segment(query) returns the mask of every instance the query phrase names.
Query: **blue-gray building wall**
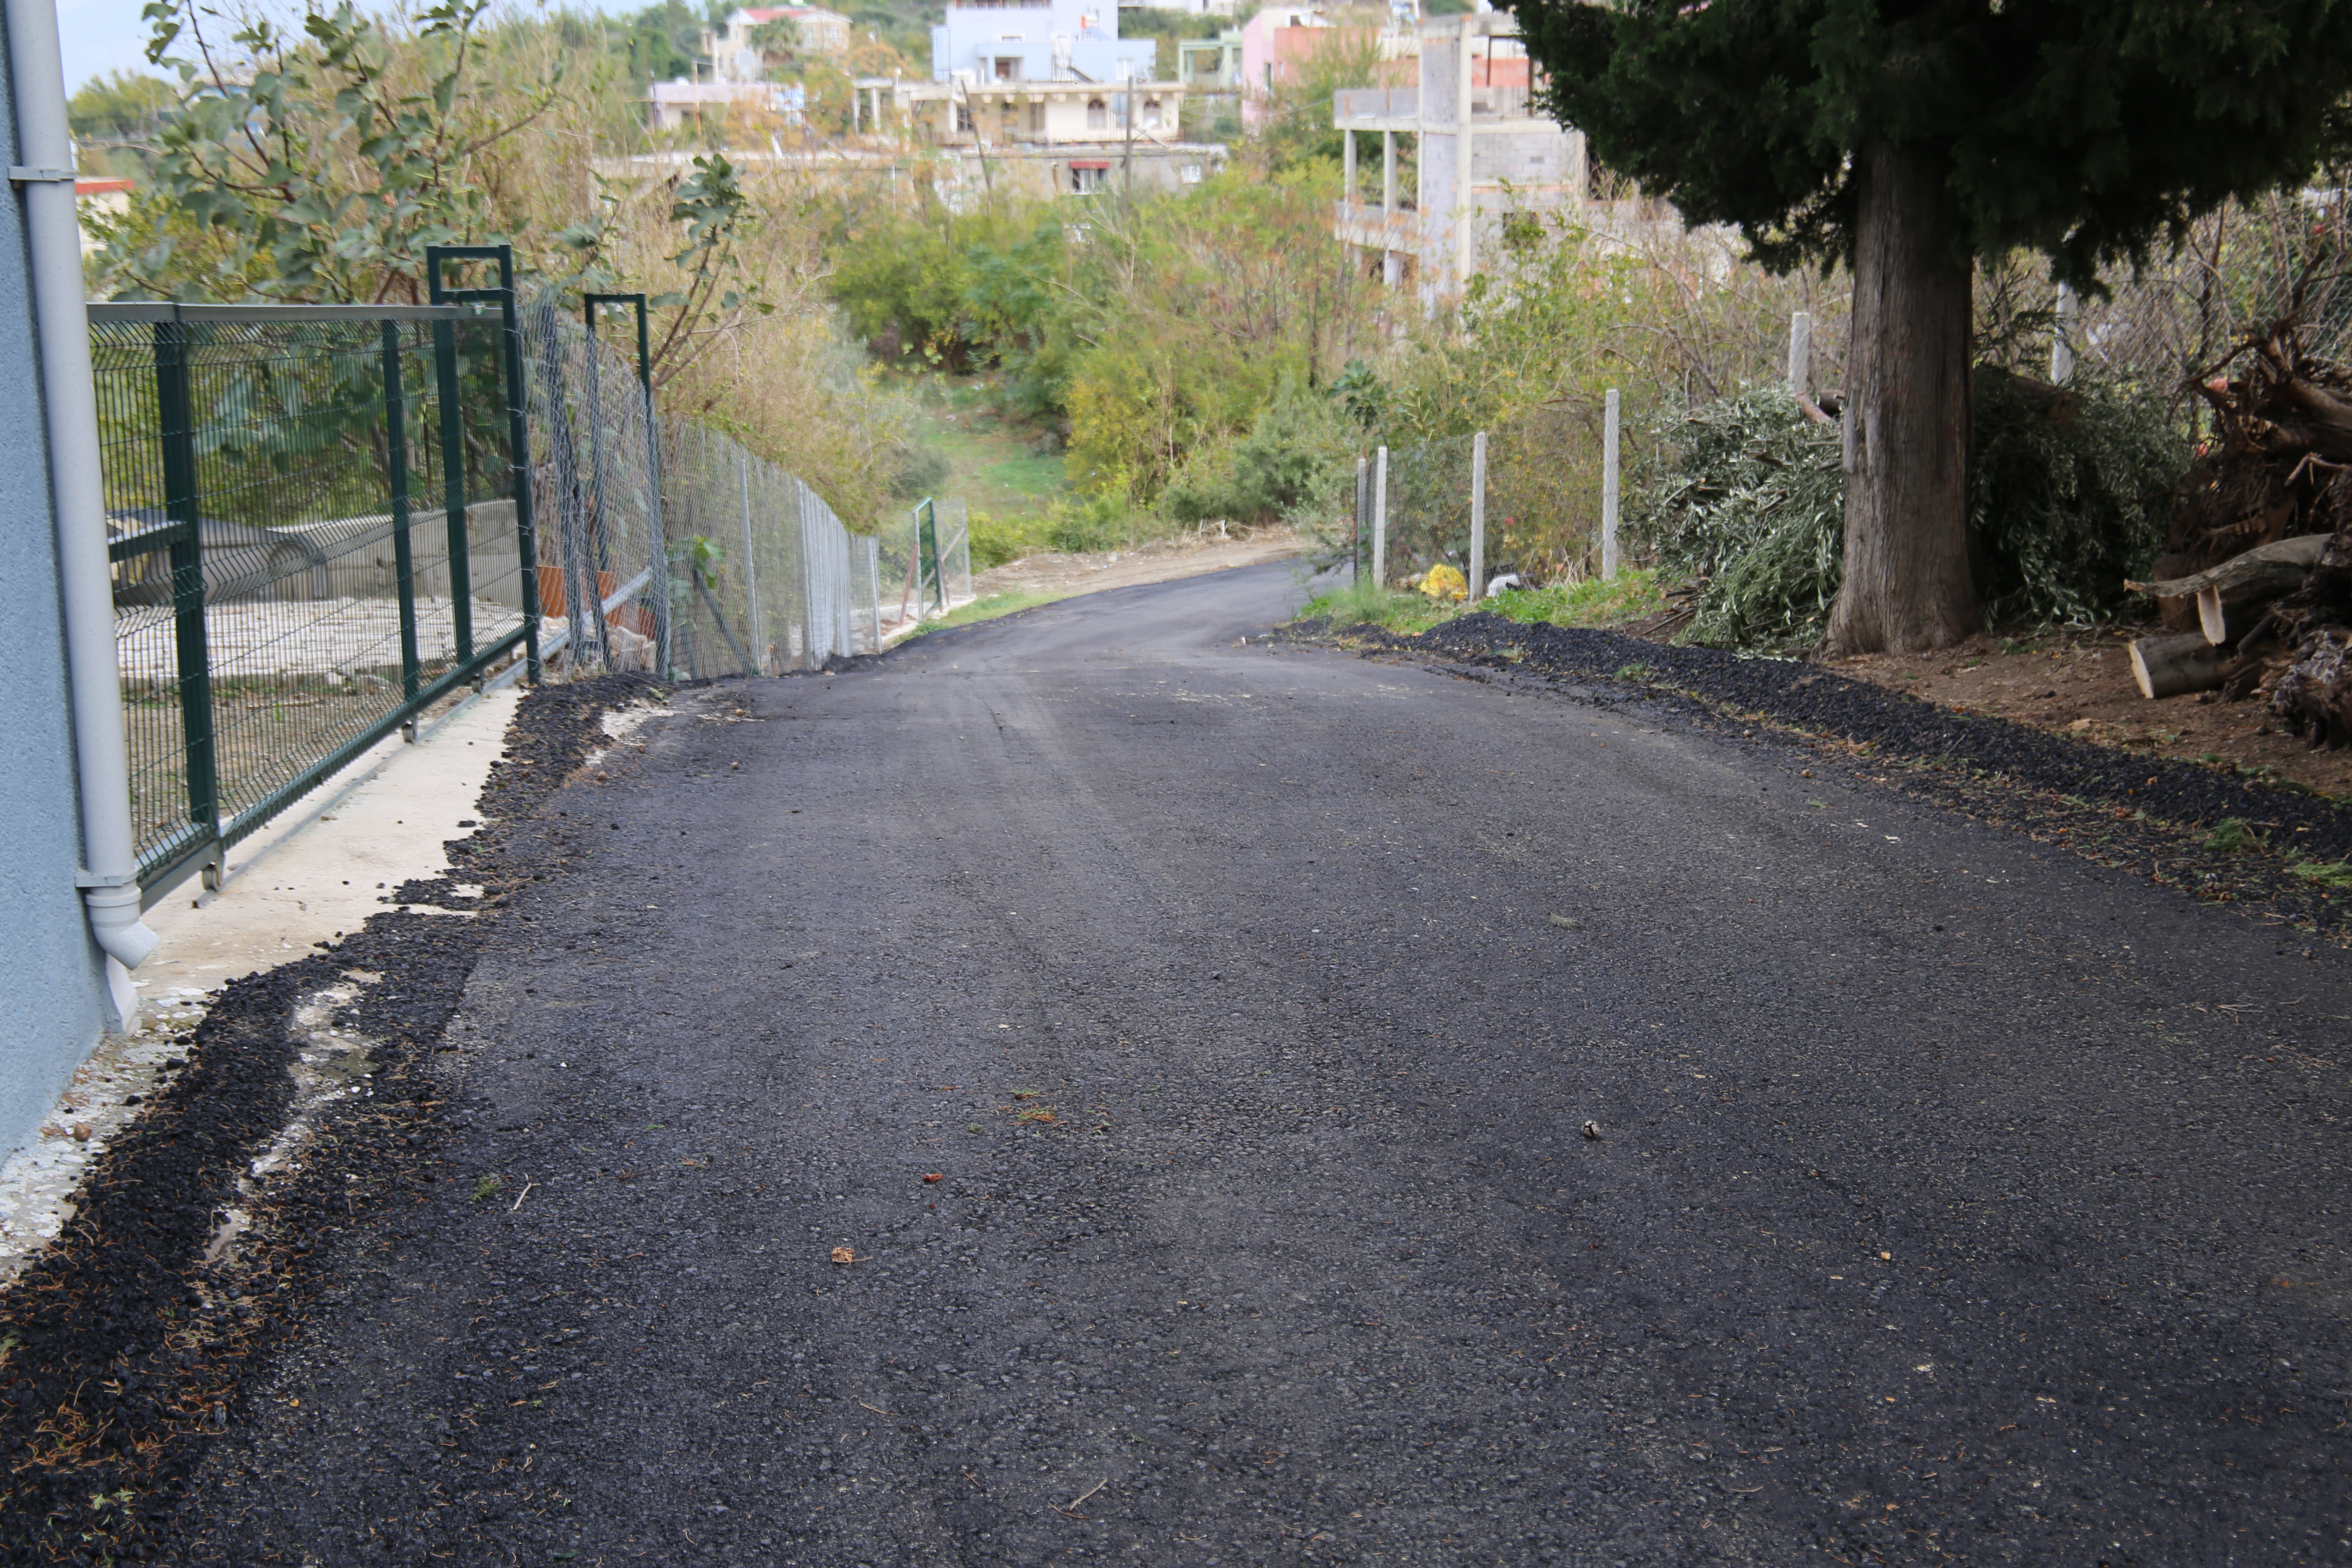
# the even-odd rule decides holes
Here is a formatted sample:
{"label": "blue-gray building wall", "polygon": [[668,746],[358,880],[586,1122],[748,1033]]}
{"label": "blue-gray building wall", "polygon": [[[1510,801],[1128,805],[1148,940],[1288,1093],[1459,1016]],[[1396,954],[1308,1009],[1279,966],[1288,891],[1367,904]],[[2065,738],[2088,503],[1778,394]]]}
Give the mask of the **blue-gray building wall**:
{"label": "blue-gray building wall", "polygon": [[[80,827],[44,416],[39,386],[21,195],[0,201],[0,364],[18,367],[0,380],[0,582],[7,584],[5,614],[0,614],[0,800],[7,804],[7,828],[0,834],[0,1155],[29,1140],[78,1066],[100,1040],[108,1019],[103,957],[90,940],[75,881],[80,860]],[[19,163],[4,33],[0,32],[0,136],[9,165]]]}
{"label": "blue-gray building wall", "polygon": [[1019,60],[1008,80],[1055,80],[1055,38],[1063,39],[1072,70],[1086,80],[1150,79],[1155,75],[1156,39],[1120,40],[1118,34],[1118,5],[1111,0],[1024,0],[1019,5],[948,5],[942,23],[932,27],[933,80],[946,81],[958,70],[971,70],[981,82],[1001,79],[992,65],[998,59]]}

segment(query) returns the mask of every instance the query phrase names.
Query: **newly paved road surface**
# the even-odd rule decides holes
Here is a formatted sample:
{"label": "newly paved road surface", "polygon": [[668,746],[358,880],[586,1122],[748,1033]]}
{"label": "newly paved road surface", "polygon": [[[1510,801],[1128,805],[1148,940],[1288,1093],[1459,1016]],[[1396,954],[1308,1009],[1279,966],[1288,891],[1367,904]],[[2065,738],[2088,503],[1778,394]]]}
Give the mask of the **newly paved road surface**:
{"label": "newly paved road surface", "polygon": [[256,1561],[742,1563],[2284,1563],[2347,1557],[2347,991],[2344,959],[1958,818],[1838,783],[1822,760],[1666,721],[1253,638],[1296,600],[1286,568],[1080,598],[893,654],[878,670],[694,692],[612,776],[562,792],[572,859],[492,939],[453,1036],[473,1060],[442,1198],[352,1246],[333,1324],[219,1445],[201,1479],[212,1537]]}

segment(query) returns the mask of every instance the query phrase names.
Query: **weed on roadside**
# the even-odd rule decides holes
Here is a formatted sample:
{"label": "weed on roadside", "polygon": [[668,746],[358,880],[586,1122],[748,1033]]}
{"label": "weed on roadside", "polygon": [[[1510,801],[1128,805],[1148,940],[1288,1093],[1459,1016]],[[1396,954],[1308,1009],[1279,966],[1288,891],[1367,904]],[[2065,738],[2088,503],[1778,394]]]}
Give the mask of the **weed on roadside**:
{"label": "weed on roadside", "polygon": [[2203,841],[2203,848],[2217,853],[2236,853],[2261,847],[2263,837],[2244,818],[2232,816],[2220,819]]}

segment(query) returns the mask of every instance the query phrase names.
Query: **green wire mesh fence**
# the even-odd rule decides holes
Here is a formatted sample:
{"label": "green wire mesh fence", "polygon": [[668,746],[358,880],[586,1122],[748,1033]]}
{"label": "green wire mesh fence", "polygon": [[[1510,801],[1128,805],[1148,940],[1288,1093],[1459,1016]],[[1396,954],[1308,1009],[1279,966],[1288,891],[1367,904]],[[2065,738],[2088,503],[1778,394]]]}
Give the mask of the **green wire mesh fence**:
{"label": "green wire mesh fence", "polygon": [[473,676],[515,656],[524,637],[497,322],[460,307],[372,309],[93,305],[90,310],[122,686],[132,763],[131,794],[145,885],[152,888],[218,854],[418,710]]}
{"label": "green wire mesh fence", "polygon": [[394,731],[461,690],[524,673],[643,670],[673,677],[783,673],[881,648],[887,630],[878,540],[851,533],[811,488],[714,430],[656,416],[642,358],[618,352],[554,293],[518,300],[508,258],[492,247],[445,250],[436,263],[498,263],[498,287],[439,289],[442,302],[422,307],[235,307],[98,303],[89,307],[134,822],[148,900],[200,868],[215,880],[226,849]]}

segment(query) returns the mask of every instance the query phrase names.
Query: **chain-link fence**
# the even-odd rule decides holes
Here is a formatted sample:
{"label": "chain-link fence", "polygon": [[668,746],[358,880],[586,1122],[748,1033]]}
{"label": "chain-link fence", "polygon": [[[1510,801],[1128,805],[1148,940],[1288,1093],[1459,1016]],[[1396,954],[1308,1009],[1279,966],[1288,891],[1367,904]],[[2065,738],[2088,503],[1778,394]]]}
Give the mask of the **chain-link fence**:
{"label": "chain-link fence", "polygon": [[877,539],[851,533],[813,489],[718,432],[692,423],[669,423],[665,429],[666,496],[669,507],[674,663],[689,677],[740,671],[771,675],[819,667],[833,657],[880,651],[888,630]]}
{"label": "chain-link fence", "polygon": [[[655,417],[641,357],[620,354],[554,294],[518,302],[504,254],[484,247],[438,252],[435,304],[422,307],[222,307],[110,303],[89,308],[141,883],[151,898],[198,866],[216,868],[228,847],[436,701],[525,668],[646,670],[678,677],[803,669],[885,646],[896,563],[885,569],[881,539],[852,534],[808,486],[713,430]],[[442,266],[497,262],[498,287],[442,289]]]}

